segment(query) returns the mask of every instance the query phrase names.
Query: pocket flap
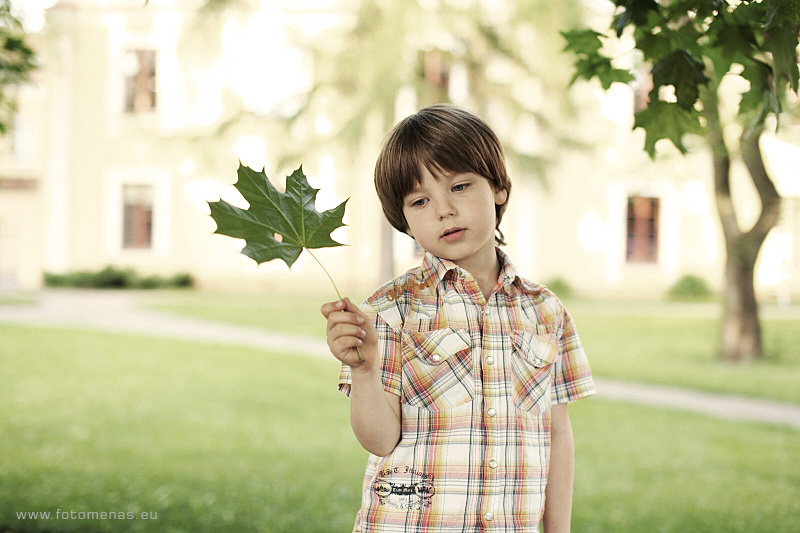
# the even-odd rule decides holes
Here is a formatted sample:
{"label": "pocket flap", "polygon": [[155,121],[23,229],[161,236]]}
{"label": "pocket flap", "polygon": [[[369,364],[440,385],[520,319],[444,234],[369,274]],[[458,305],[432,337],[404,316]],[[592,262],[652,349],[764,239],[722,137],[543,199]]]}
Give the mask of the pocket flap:
{"label": "pocket flap", "polygon": [[512,340],[514,347],[520,356],[536,367],[543,367],[553,363],[557,353],[557,335],[553,333],[549,333],[545,328],[540,329],[538,334],[525,331],[513,331],[512,336]]}
{"label": "pocket flap", "polygon": [[440,365],[452,355],[471,347],[469,336],[466,331],[449,328],[425,332],[411,331],[404,330],[402,336],[403,346],[408,348],[411,353],[407,353],[407,357],[415,356],[419,359],[431,365]]}

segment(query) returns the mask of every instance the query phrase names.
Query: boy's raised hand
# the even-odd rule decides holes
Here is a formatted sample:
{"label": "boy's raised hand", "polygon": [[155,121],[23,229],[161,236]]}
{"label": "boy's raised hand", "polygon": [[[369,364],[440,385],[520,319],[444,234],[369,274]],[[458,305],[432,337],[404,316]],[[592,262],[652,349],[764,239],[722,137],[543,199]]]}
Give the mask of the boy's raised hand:
{"label": "boy's raised hand", "polygon": [[[354,304],[347,298],[337,301],[324,304],[321,308],[321,312],[327,320],[327,343],[332,354],[343,363],[351,367],[351,370],[362,371],[372,370],[377,359],[377,333],[371,320]],[[363,361],[359,358],[357,347],[360,351]]]}

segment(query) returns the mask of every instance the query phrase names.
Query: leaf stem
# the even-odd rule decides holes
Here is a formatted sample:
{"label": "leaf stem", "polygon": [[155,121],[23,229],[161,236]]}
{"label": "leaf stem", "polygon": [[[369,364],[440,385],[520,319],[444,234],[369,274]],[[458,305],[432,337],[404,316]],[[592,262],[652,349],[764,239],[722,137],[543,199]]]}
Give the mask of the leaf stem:
{"label": "leaf stem", "polygon": [[[331,275],[317,257],[312,253],[310,249],[306,248],[308,252],[315,260],[320,266],[326,274],[330,280],[340,300],[344,300],[343,299]],[[357,353],[360,361],[365,361],[361,355],[359,347],[356,347]]]}
{"label": "leaf stem", "polygon": [[306,248],[309,254],[313,257],[323,270],[326,274],[330,280],[340,300],[343,299],[333,279],[330,274],[324,266],[319,260],[311,251],[310,249]]}

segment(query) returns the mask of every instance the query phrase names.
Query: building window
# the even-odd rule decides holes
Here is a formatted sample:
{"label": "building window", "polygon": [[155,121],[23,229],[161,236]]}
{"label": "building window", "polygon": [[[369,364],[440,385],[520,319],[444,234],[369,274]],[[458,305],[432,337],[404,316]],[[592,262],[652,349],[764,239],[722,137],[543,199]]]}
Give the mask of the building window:
{"label": "building window", "polygon": [[423,82],[422,93],[422,101],[430,104],[448,101],[448,96],[450,81],[450,69],[451,59],[449,54],[438,49],[420,52],[420,72]]}
{"label": "building window", "polygon": [[153,223],[153,201],[154,193],[153,186],[147,185],[131,185],[127,184],[122,187],[123,201],[123,248],[130,249],[152,249]]}
{"label": "building window", "polygon": [[653,263],[657,261],[658,235],[659,198],[633,196],[628,198],[627,211],[627,237],[626,260],[630,262],[638,262]]}
{"label": "building window", "polygon": [[125,78],[125,111],[131,113],[150,112],[156,110],[156,52],[152,50],[140,50],[130,50],[126,52],[123,61],[123,70]]}

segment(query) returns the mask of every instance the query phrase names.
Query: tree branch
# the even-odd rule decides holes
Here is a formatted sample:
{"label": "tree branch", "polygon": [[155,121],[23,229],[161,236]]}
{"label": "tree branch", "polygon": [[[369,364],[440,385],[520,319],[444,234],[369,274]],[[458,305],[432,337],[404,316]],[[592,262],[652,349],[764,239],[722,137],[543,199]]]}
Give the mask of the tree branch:
{"label": "tree branch", "polygon": [[747,236],[758,240],[759,243],[763,242],[770,230],[778,224],[780,213],[780,196],[768,174],[765,167],[759,143],[763,129],[763,125],[748,135],[743,135],[740,139],[741,154],[758,192],[762,207],[761,213],[757,221],[752,228],[748,231]]}
{"label": "tree branch", "polygon": [[707,120],[707,141],[712,151],[714,176],[715,198],[720,219],[727,242],[732,242],[741,235],[732,198],[730,186],[730,154],[724,140],[723,129],[719,114],[719,103],[717,95],[717,84],[711,82],[709,86],[700,88],[700,97],[703,107],[703,113]]}

